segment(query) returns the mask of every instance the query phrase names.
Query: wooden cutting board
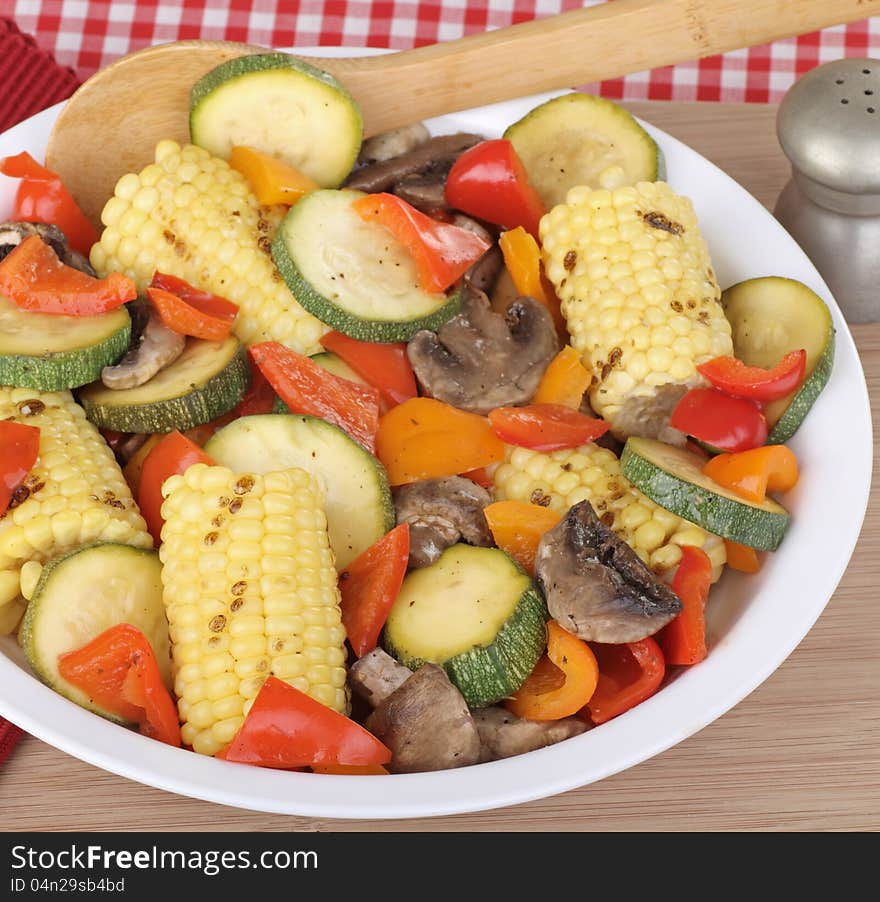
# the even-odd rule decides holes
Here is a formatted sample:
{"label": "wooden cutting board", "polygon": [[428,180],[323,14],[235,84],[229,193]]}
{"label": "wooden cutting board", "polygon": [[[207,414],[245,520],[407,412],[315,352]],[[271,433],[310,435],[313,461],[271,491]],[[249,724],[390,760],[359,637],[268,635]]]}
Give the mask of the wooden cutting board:
{"label": "wooden cutting board", "polygon": [[[875,485],[860,543],[838,591],[809,635],[778,671],[746,700],[706,729],[658,757],[592,786],[513,808],[447,818],[400,821],[333,821],[246,812],[183,798],[134,783],[84,764],[28,736],[0,772],[1,830],[195,830],[294,831],[437,830],[441,831],[804,830],[880,830],[880,602],[880,491]],[[665,129],[714,161],[771,208],[788,175],[788,166],[775,140],[773,106],[655,103],[630,105],[635,113]],[[853,328],[867,375],[875,423],[880,422],[880,323]]]}

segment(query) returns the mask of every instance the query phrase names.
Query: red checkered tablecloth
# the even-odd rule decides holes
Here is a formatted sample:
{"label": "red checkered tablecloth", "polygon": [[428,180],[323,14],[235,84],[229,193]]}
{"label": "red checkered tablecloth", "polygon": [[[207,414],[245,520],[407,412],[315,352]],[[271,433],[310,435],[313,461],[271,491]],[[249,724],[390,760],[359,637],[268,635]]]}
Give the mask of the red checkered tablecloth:
{"label": "red checkered tablecloth", "polygon": [[[119,56],[152,43],[183,39],[227,39],[275,47],[304,46],[322,43],[402,49],[454,39],[458,37],[598,3],[605,0],[333,0],[63,0],[2,0],[3,15],[10,15],[24,33],[34,35],[38,45],[53,53],[59,63],[73,68],[82,79]],[[778,101],[795,78],[818,64],[845,56],[880,55],[880,16],[865,21],[684,64],[636,74],[603,83],[598,91],[611,98],[767,102]]]}

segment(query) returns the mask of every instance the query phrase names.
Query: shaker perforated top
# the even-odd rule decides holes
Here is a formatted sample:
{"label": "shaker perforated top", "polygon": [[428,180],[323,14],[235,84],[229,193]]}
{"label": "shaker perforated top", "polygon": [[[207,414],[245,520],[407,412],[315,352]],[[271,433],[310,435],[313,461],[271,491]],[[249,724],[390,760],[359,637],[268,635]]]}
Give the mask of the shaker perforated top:
{"label": "shaker perforated top", "polygon": [[779,142],[795,169],[808,178],[830,189],[851,194],[880,193],[880,59],[851,58],[825,64],[806,74],[789,90],[780,107],[777,120]]}

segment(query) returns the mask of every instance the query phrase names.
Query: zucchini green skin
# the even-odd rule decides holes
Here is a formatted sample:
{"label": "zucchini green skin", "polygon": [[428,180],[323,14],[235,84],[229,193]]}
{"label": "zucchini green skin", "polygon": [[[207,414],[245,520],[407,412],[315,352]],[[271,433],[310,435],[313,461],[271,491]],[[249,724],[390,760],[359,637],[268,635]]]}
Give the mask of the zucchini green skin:
{"label": "zucchini green skin", "polygon": [[833,368],[835,352],[835,336],[833,331],[828,343],[812,372],[796,393],[780,418],[770,431],[766,444],[782,444],[788,441],[798,429],[830,379]]}
{"label": "zucchini green skin", "polygon": [[[212,69],[196,82],[191,91],[189,123],[191,136],[194,143],[199,144],[199,118],[203,101],[228,81],[244,77],[253,73],[287,69],[317,81],[335,91],[350,110],[352,129],[351,147],[347,164],[341,166],[332,178],[316,179],[325,187],[335,187],[342,183],[356,163],[363,136],[363,118],[358,104],[347,88],[332,75],[300,58],[277,52],[241,56],[229,60]],[[269,148],[262,148],[267,153]]]}
{"label": "zucchini green skin", "polygon": [[790,520],[788,512],[779,505],[773,504],[774,511],[755,506],[745,501],[735,500],[719,493],[695,484],[664,469],[639,453],[639,446],[644,440],[630,438],[625,445],[621,458],[622,472],[633,485],[658,505],[714,534],[760,550],[776,551],[782,541]]}
{"label": "zucchini green skin", "polygon": [[115,364],[127,352],[130,342],[131,326],[130,319],[125,325],[103,340],[92,346],[37,356],[14,354],[0,354],[0,384],[44,391],[58,391],[81,387],[99,378],[104,367]]}
{"label": "zucchini green skin", "polygon": [[[547,640],[546,622],[549,617],[544,599],[533,583],[522,593],[516,606],[489,645],[475,647],[437,664],[443,667],[452,682],[459,690],[470,708],[478,708],[492,705],[516,692],[531,672],[546,649]],[[414,671],[429,661],[412,655],[394,645],[385,628],[381,640],[382,647],[403,665]],[[524,573],[517,563],[511,559],[519,571]]]}
{"label": "zucchini green skin", "polygon": [[286,245],[283,226],[278,231],[272,245],[272,256],[279,272],[302,307],[327,325],[353,338],[363,341],[382,343],[408,342],[417,332],[424,329],[435,331],[460,311],[461,303],[461,289],[455,289],[446,303],[427,316],[405,321],[390,321],[360,318],[344,310],[317,291],[304,277],[294,262]]}
{"label": "zucchini green skin", "polygon": [[[45,661],[41,621],[46,615],[43,600],[46,593],[67,597],[69,593],[63,584],[56,587],[51,584],[56,574],[61,575],[68,564],[83,556],[97,559],[95,569],[104,580],[111,575],[130,577],[134,562],[154,565],[156,594],[154,599],[155,611],[143,611],[140,616],[128,616],[126,620],[143,631],[153,647],[164,682],[171,687],[170,641],[165,620],[161,586],[161,567],[157,551],[137,548],[123,544],[98,542],[77,548],[45,564],[26,610],[18,635],[18,640],[29,663],[41,681],[66,698],[115,723],[129,725],[128,721],[116,714],[102,708],[87,697],[83,691],[69,683],[57,671],[57,660]],[[118,558],[119,572],[108,574],[108,555]],[[78,637],[73,646],[65,651],[72,651],[92,640],[93,636]],[[162,624],[158,632],[147,629],[147,625],[158,626],[153,618],[158,613]],[[121,560],[122,556],[130,558],[123,567]],[[51,630],[57,623],[47,623],[47,628]],[[137,586],[142,591],[145,586],[142,580]],[[107,629],[117,623],[108,623],[103,629]],[[49,600],[49,604],[58,604],[58,600]],[[78,626],[79,622],[74,618],[72,622]]]}
{"label": "zucchini green skin", "polygon": [[103,404],[94,402],[85,392],[80,394],[78,399],[90,421],[100,428],[124,432],[149,433],[164,433],[176,430],[184,431],[206,423],[226,413],[239,403],[250,385],[251,376],[244,347],[240,346],[228,364],[201,387],[192,386],[192,391],[178,397],[140,404]]}

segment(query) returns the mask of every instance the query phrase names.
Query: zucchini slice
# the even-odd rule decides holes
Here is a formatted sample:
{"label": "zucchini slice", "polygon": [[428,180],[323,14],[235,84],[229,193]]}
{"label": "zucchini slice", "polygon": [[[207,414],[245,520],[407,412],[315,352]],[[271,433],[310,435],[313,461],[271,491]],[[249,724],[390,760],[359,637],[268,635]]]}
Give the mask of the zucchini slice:
{"label": "zucchini slice", "polygon": [[780,505],[769,498],[759,505],[742,498],[702,473],[703,460],[697,455],[652,439],[632,437],[627,440],[621,457],[622,471],[635,487],[660,506],[718,536],[761,550],[776,550],[783,538],[790,518],[788,512]]}
{"label": "zucchini slice", "polygon": [[427,293],[419,287],[417,266],[410,254],[384,227],[375,222],[365,222],[352,208],[352,203],[364,194],[351,190],[322,190],[306,195],[287,214],[272,244],[272,254],[279,271],[301,306],[328,325],[356,339],[377,342],[407,341],[420,329],[436,329],[454,315],[461,306],[457,290],[452,295]]}
{"label": "zucchini slice", "polygon": [[124,305],[104,314],[84,317],[44,314],[22,310],[0,295],[0,385],[32,388],[43,391],[58,391],[86,385],[99,377],[104,366],[115,364],[126,352],[129,345],[131,326],[129,314]]}
{"label": "zucchini slice", "polygon": [[[503,137],[511,141],[524,165],[530,181],[541,197],[548,209],[565,201],[568,189],[585,184],[591,188],[624,186],[658,179],[658,146],[627,110],[609,100],[587,94],[574,92],[547,101],[507,128]],[[602,185],[603,172],[614,181],[612,185]]]}
{"label": "zucchini slice", "polygon": [[807,354],[805,380],[792,395],[766,405],[764,413],[770,428],[767,444],[783,444],[796,432],[827,383],[833,367],[835,334],[829,309],[819,296],[801,282],[783,277],[763,277],[740,282],[723,292],[721,302],[732,329],[734,355],[748,365],[772,369],[786,353],[803,348]]}
{"label": "zucchini slice", "polygon": [[162,593],[161,566],[157,552],[114,543],[105,543],[82,547],[45,565],[26,611],[18,638],[30,665],[42,681],[70,700],[115,722],[124,722],[116,715],[101,708],[82,691],[62,678],[58,670],[58,655],[81,648],[105,630],[124,622],[141,630],[150,643],[166,685],[172,687],[169,633]]}
{"label": "zucchini slice", "polygon": [[413,671],[426,662],[442,665],[471,708],[486,707],[516,692],[530,673],[546,647],[546,605],[531,579],[507,554],[498,549],[457,544],[447,549],[434,564],[408,574],[386,622],[382,642],[385,650]]}
{"label": "zucchini slice", "polygon": [[334,187],[342,183],[353,167],[361,146],[363,127],[361,112],[353,97],[333,76],[299,59],[283,53],[268,53],[240,57],[227,61],[206,74],[193,86],[190,104],[190,132],[193,143],[224,159],[228,159],[233,145],[245,145],[283,160],[324,187]]}
{"label": "zucchini slice", "polygon": [[183,431],[210,421],[232,409],[242,398],[250,383],[250,374],[244,350],[237,338],[231,337],[219,343],[190,338],[181,356],[143,385],[126,390],[111,390],[98,381],[79,392],[79,400],[86,412],[87,418],[99,427],[123,432],[162,433],[177,429]]}
{"label": "zucchini slice", "polygon": [[329,536],[338,569],[343,569],[395,525],[395,513],[387,476],[381,463],[339,428],[318,418],[300,414],[290,415],[266,414],[237,419],[216,433],[205,445],[205,451],[217,462],[237,472],[265,473],[291,467],[301,468],[315,475],[324,490]]}

